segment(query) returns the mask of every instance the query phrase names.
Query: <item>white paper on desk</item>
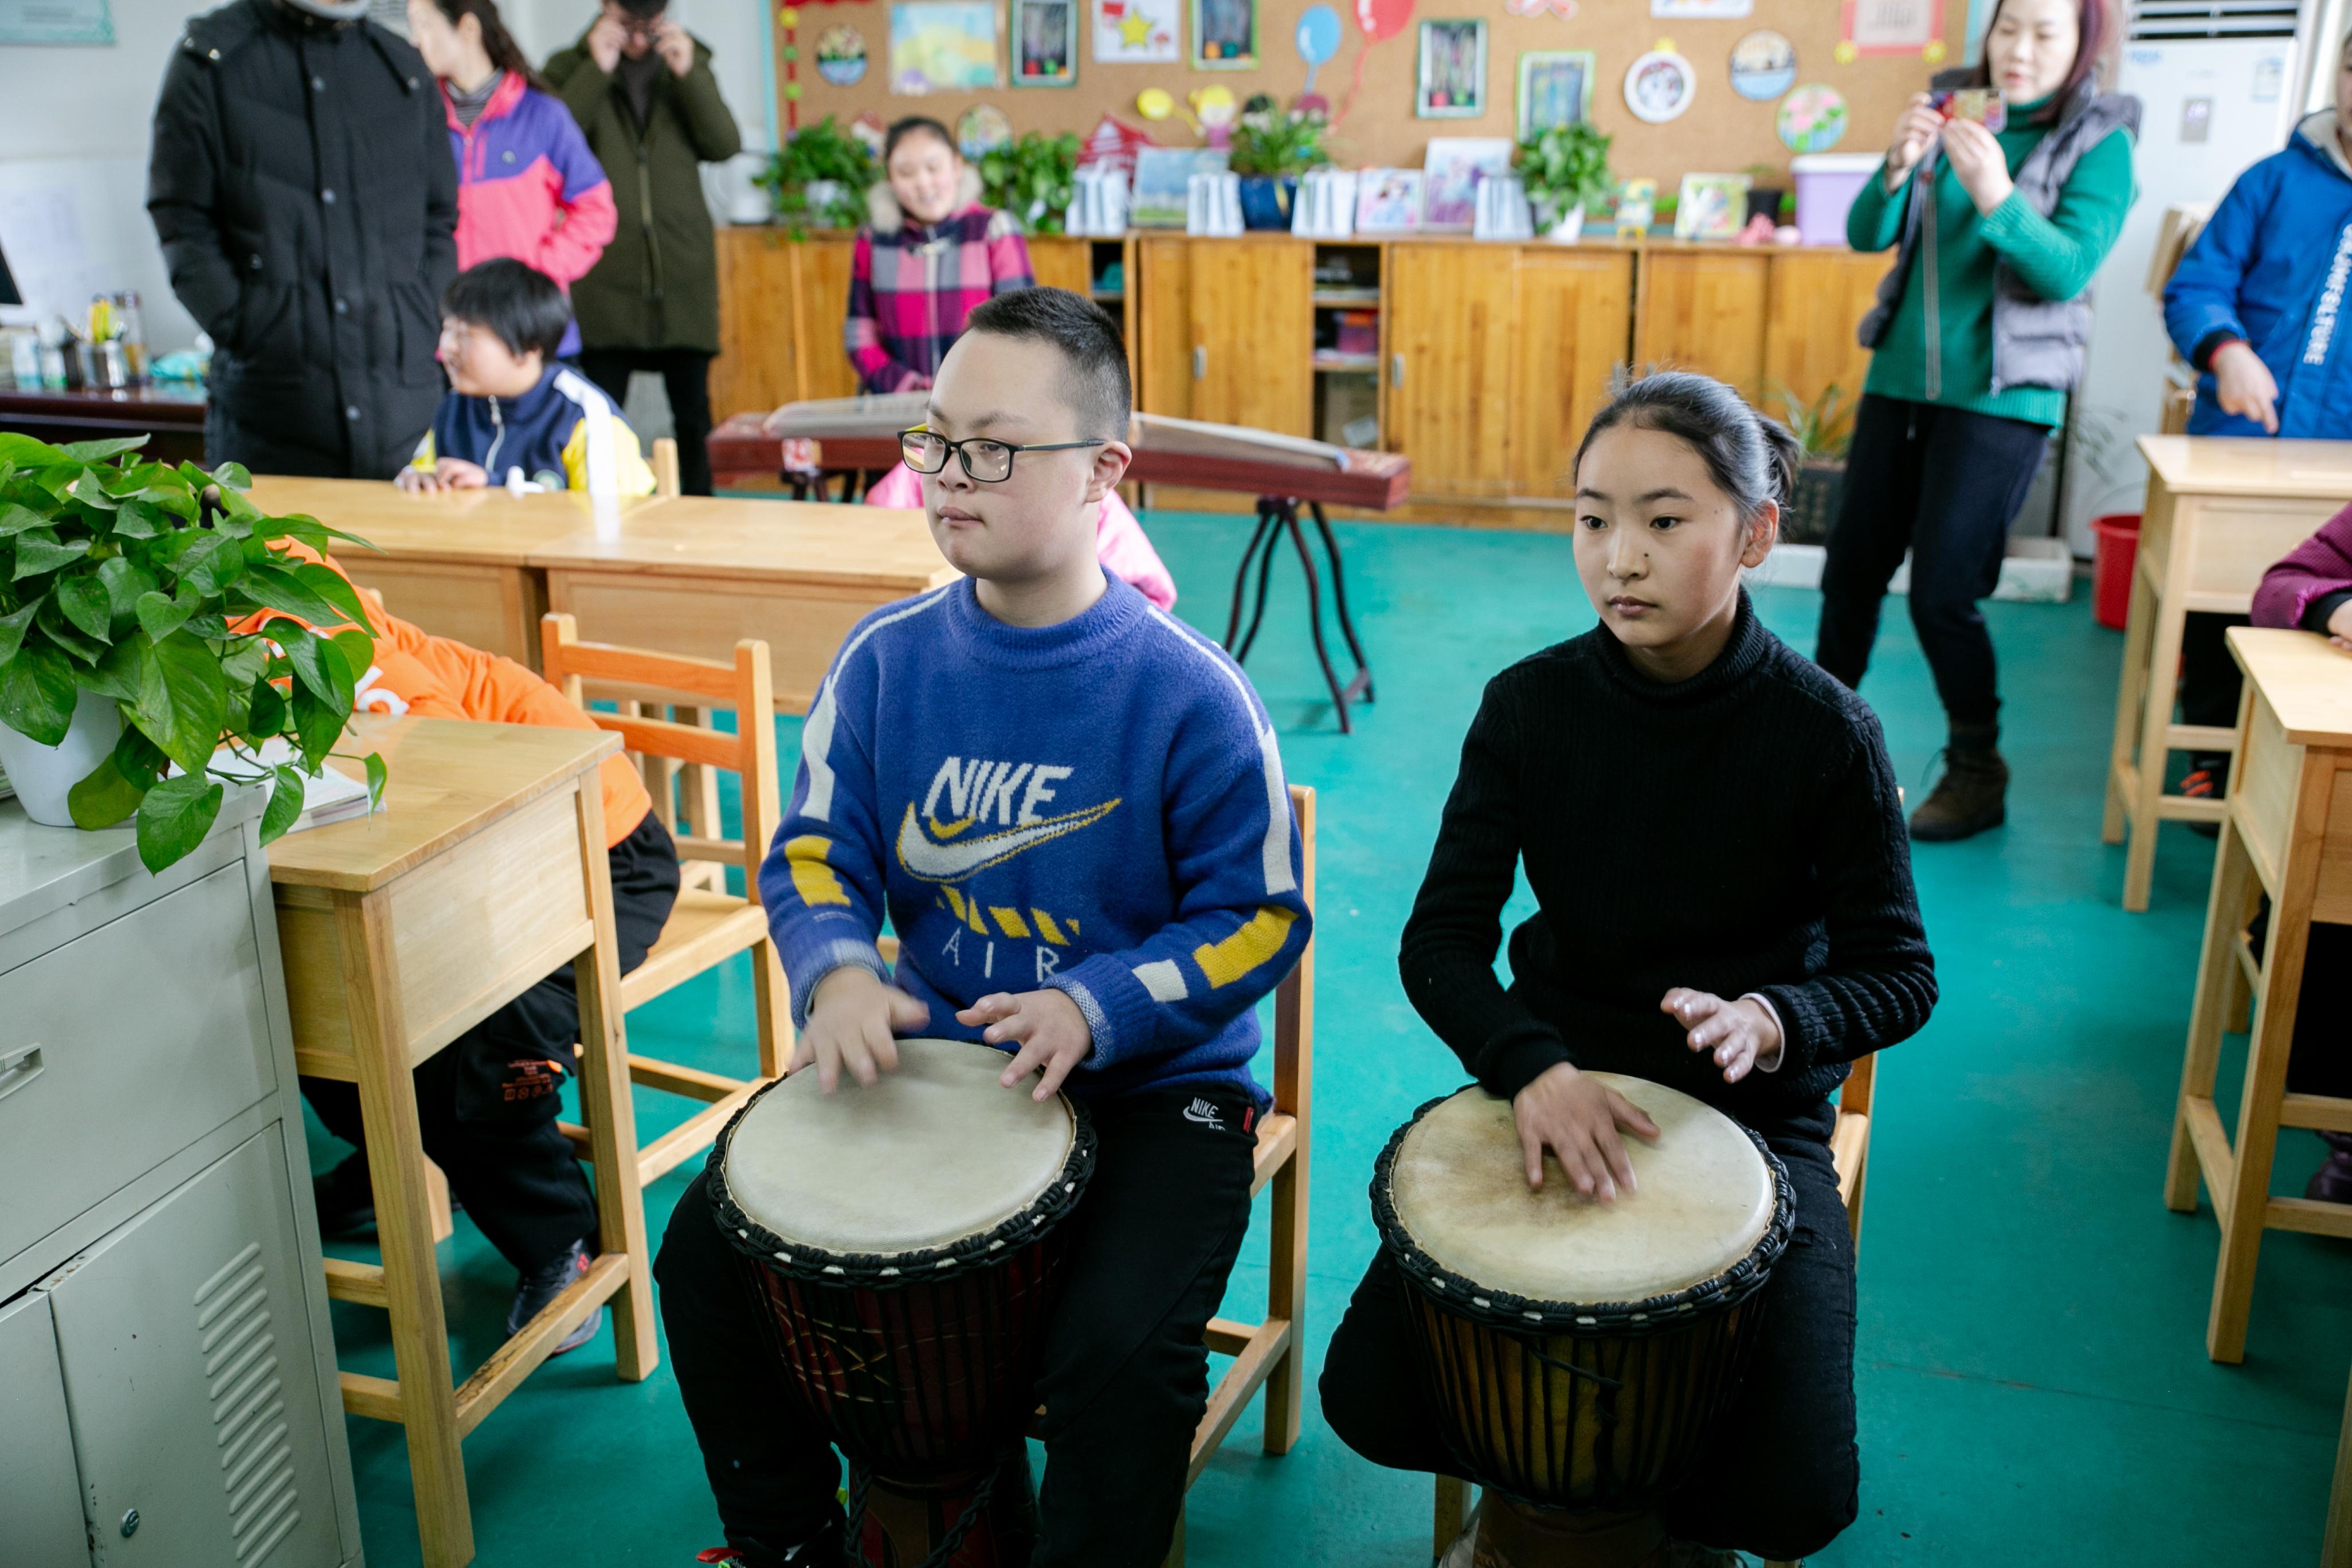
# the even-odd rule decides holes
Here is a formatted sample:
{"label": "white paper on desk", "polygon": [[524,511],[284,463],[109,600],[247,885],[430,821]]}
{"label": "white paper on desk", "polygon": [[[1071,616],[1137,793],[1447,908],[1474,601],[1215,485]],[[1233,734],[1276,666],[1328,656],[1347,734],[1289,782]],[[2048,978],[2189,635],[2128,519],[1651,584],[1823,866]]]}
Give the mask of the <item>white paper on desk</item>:
{"label": "white paper on desk", "polygon": [[[370,793],[365,782],[352,779],[331,767],[324,767],[317,776],[304,774],[304,809],[287,831],[299,832],[364,815],[369,809]],[[286,739],[275,736],[248,756],[240,756],[225,746],[214,754],[213,767],[231,776],[245,776],[257,771],[257,764],[267,769],[289,764],[300,768],[299,755]]]}

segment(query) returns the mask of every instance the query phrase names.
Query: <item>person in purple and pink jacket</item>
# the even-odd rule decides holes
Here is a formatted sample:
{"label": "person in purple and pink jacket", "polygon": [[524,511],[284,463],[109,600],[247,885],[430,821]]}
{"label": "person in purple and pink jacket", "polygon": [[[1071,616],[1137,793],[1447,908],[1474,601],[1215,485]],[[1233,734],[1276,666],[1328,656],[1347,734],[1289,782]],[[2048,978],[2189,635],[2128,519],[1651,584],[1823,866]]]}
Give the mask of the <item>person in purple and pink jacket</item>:
{"label": "person in purple and pink jacket", "polygon": [[[457,265],[461,271],[493,258],[512,258],[544,274],[566,290],[593,267],[616,232],[617,213],[610,182],[569,110],[551,94],[505,26],[494,0],[408,0],[411,38],[440,83],[453,156],[458,170]],[[581,348],[577,323],[568,328],[559,356],[572,359]]]}
{"label": "person in purple and pink jacket", "polygon": [[[2327,637],[2336,647],[2352,655],[2352,506],[2347,506],[2265,573],[2252,599],[2251,620],[2255,626],[2303,629]],[[2297,1009],[2287,1084],[2291,1092],[2352,1098],[2352,1057],[2342,1025],[2340,980],[2335,988],[2314,983],[2319,977],[2352,974],[2352,927],[2315,922],[2309,928],[2302,998]],[[2306,1186],[2307,1198],[2352,1204],[2352,1133],[2321,1132],[2330,1153]],[[2256,950],[2261,951],[2268,900],[2253,932]],[[2342,681],[2352,688],[2352,659],[2342,669]]]}

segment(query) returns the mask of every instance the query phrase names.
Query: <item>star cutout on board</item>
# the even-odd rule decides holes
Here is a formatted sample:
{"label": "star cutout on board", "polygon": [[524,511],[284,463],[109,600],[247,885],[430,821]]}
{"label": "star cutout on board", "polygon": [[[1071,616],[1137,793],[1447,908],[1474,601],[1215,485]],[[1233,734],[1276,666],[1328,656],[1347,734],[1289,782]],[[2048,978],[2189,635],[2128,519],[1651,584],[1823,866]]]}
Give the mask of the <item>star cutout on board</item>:
{"label": "star cutout on board", "polygon": [[1149,44],[1151,28],[1150,19],[1131,7],[1120,24],[1122,38],[1127,47],[1139,48]]}

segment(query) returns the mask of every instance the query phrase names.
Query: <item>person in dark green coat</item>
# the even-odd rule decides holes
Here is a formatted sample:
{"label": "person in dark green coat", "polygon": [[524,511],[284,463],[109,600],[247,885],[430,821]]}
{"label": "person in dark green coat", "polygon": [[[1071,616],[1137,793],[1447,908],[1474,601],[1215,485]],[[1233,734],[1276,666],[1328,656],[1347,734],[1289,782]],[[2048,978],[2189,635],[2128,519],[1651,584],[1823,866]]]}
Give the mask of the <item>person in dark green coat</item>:
{"label": "person in dark green coat", "polygon": [[1898,251],[1858,338],[1874,352],[1856,417],[1841,512],[1828,539],[1817,662],[1850,688],[1861,684],[1876,634],[1882,599],[1907,549],[1912,559],[1908,609],[1950,725],[1946,774],[1909,820],[1915,840],[1961,839],[2003,823],[2008,769],[1997,748],[2000,704],[1993,645],[1978,603],[1996,588],[2007,538],[2081,374],[2092,323],[2087,288],[2117,237],[2135,193],[2131,162],[2138,101],[2100,90],[2101,59],[2117,35],[2113,0],[1997,0],[1987,26],[1982,65],[1935,79],[1936,89],[1989,88],[2001,94],[2006,127],[1944,117],[1924,92],[1903,110],[1882,171],[1864,186],[1848,213],[1848,238],[1857,251]]}
{"label": "person in dark green coat", "polygon": [[688,494],[710,494],[707,441],[711,426],[708,387],[709,363],[719,349],[716,247],[698,165],[733,158],[741,149],[740,132],[710,68],[710,50],[667,16],[667,0],[604,0],[600,15],[576,44],[551,57],[542,73],[576,119],[611,182],[619,216],[618,230],[595,267],[572,287],[572,296],[582,335],[581,368],[618,405],[625,403],[629,377],[635,370],[657,371],[665,379],[679,449],[682,488]]}

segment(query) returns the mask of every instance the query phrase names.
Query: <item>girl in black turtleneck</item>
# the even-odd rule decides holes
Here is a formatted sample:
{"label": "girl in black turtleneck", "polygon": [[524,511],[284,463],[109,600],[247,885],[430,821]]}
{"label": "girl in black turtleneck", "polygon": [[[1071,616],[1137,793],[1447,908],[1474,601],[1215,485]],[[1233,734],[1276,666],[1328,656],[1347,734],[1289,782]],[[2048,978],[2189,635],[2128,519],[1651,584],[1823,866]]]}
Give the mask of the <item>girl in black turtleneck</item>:
{"label": "girl in black turtleneck", "polygon": [[[1659,1563],[1727,1564],[1730,1548],[1790,1561],[1822,1549],[1855,1515],[1853,1253],[1827,1143],[1848,1062],[1916,1032],[1937,997],[1896,787],[1878,722],[1859,699],[1764,628],[1738,578],[1770,552],[1798,450],[1790,434],[1708,377],[1668,372],[1620,385],[1577,452],[1576,564],[1601,625],[1517,664],[1488,683],[1401,949],[1403,985],[1417,1011],[1489,1091],[1512,1100],[1530,1185],[1544,1181],[1547,1152],[1579,1190],[1606,1203],[1633,1177],[1621,1133],[1655,1133],[1642,1111],[1585,1074],[1612,1070],[1675,1086],[1757,1130],[1786,1164],[1796,1194],[1792,1243],[1769,1279],[1757,1353],[1716,1456],[1664,1510],[1672,1540]],[[1364,1457],[1401,1469],[1455,1470],[1410,1363],[1402,1281],[1383,1252],[1375,1258],[1329,1348],[1320,1387],[1331,1426]],[[1493,971],[1503,909],[1521,864],[1540,910],[1511,935],[1509,987]]]}

